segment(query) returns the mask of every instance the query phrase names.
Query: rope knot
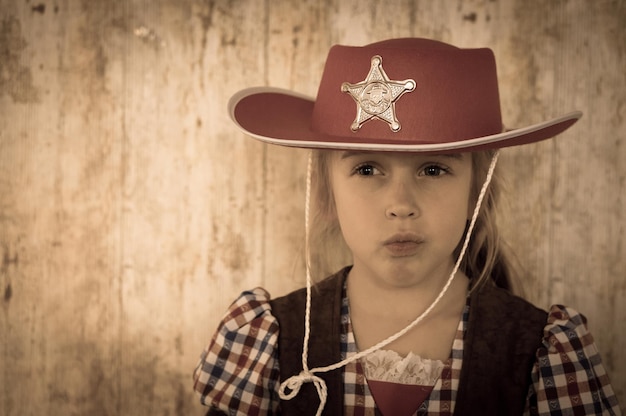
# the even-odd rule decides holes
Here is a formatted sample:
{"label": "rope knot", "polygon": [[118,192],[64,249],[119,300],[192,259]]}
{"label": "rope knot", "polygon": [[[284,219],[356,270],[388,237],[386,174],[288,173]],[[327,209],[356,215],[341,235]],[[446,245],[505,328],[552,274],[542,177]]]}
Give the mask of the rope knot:
{"label": "rope knot", "polygon": [[327,400],[327,387],[325,381],[321,378],[306,370],[304,370],[299,374],[291,377],[280,384],[279,395],[282,400],[290,400],[298,395],[301,388],[304,383],[313,383],[320,399],[320,404],[317,411],[316,416],[320,416]]}

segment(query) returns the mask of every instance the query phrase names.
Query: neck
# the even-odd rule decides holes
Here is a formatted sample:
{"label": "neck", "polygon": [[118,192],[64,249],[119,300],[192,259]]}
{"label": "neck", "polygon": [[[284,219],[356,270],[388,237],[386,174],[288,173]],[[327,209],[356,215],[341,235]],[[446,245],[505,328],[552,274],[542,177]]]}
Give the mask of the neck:
{"label": "neck", "polygon": [[[350,300],[351,310],[362,308],[373,311],[380,315],[395,319],[402,318],[412,320],[430,306],[441,292],[449,277],[453,266],[441,270],[437,275],[413,282],[406,282],[388,279],[380,279],[355,265],[348,275],[348,296]],[[435,309],[430,313],[434,316],[438,311],[449,309],[453,305],[463,305],[467,294],[469,280],[464,274],[458,270],[450,287]]]}
{"label": "neck", "polygon": [[[439,284],[435,285],[424,284],[401,287],[395,287],[388,285],[377,285],[352,270],[348,277],[348,294],[350,306],[350,317],[357,344],[361,350],[367,349],[404,329],[426,311],[441,292],[449,277],[438,280]],[[465,302],[468,290],[469,280],[463,273],[458,272],[444,295],[437,304],[420,322],[417,326],[384,347],[395,351],[402,355],[412,352],[423,357],[445,360],[449,355],[451,346]]]}

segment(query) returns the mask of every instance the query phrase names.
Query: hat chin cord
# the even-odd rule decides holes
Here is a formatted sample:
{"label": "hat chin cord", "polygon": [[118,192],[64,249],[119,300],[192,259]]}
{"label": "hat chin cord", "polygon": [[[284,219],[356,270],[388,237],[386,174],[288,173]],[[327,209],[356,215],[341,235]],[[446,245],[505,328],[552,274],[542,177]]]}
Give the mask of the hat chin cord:
{"label": "hat chin cord", "polygon": [[321,416],[327,400],[328,393],[325,381],[314,373],[325,373],[342,367],[386,346],[401,337],[412,329],[426,317],[435,307],[443,297],[449,288],[459,268],[466,251],[485,195],[492,178],[499,155],[499,149],[493,155],[487,175],[480,192],[473,213],[460,253],[449,277],[439,294],[425,311],[403,329],[375,345],[348,358],[329,366],[308,369],[308,346],[310,335],[311,293],[310,257],[309,242],[309,222],[310,200],[312,169],[312,155],[309,155],[307,170],[305,205],[305,230],[306,288],[305,330],[303,343],[302,360],[303,370],[297,375],[291,377],[280,384],[279,395],[282,400],[289,400],[296,397],[304,383],[313,383],[321,400],[315,416]]}

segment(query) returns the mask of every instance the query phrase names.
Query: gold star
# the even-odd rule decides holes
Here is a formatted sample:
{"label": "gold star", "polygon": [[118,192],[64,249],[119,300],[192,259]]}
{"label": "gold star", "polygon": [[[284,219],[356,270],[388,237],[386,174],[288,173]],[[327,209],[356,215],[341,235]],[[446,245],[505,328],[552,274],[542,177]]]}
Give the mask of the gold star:
{"label": "gold star", "polygon": [[379,119],[388,123],[392,131],[396,132],[400,130],[401,126],[395,114],[395,103],[405,92],[409,92],[415,89],[416,84],[413,79],[409,79],[402,81],[391,81],[386,74],[382,67],[382,58],[377,55],[372,57],[370,70],[365,80],[356,84],[351,84],[345,81],[341,87],[342,92],[348,93],[356,101],[357,107],[357,114],[355,119],[351,126],[351,130],[356,132],[367,121],[373,118]]}

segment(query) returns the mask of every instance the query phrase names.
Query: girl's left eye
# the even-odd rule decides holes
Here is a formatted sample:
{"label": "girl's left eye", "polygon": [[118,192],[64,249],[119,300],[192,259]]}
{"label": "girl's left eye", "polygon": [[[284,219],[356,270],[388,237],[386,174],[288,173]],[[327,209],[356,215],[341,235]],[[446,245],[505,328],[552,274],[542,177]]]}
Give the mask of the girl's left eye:
{"label": "girl's left eye", "polygon": [[438,177],[448,173],[447,169],[441,166],[437,165],[428,165],[421,171],[421,175],[424,176]]}

